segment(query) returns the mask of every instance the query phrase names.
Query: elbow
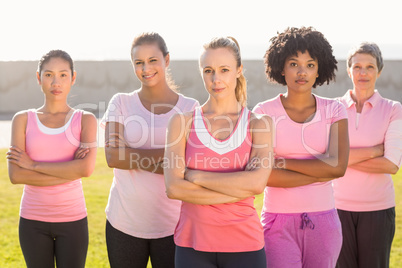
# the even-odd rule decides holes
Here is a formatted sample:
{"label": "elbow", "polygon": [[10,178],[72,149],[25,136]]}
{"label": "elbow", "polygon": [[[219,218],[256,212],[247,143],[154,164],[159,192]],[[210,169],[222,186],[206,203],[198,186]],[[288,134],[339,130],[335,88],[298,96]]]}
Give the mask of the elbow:
{"label": "elbow", "polygon": [[91,176],[93,172],[93,168],[87,168],[85,169],[81,172],[80,177],[89,177]]}
{"label": "elbow", "polygon": [[21,177],[22,176],[18,176],[18,170],[13,170],[15,169],[9,166],[8,174],[9,176],[10,182],[13,184],[22,184]]}
{"label": "elbow", "polygon": [[394,165],[393,165],[390,171],[390,174],[395,175],[399,170],[398,166]]}
{"label": "elbow", "polygon": [[179,199],[177,193],[178,192],[174,189],[175,188],[171,186],[167,186],[166,189],[166,194],[169,199]]}
{"label": "elbow", "polygon": [[340,165],[337,167],[335,167],[329,177],[334,178],[339,178],[344,176],[346,172],[347,166],[348,165]]}
{"label": "elbow", "polygon": [[17,184],[21,184],[23,183],[20,177],[15,174],[11,173],[9,173],[9,178],[11,183],[15,185]]}
{"label": "elbow", "polygon": [[254,187],[254,189],[252,189],[253,196],[254,195],[258,195],[264,192],[264,190],[267,184],[267,181],[264,181],[264,184],[259,184]]}
{"label": "elbow", "polygon": [[113,158],[110,154],[106,153],[106,161],[109,168],[114,168],[116,167],[116,163],[112,160],[114,160],[114,156]]}

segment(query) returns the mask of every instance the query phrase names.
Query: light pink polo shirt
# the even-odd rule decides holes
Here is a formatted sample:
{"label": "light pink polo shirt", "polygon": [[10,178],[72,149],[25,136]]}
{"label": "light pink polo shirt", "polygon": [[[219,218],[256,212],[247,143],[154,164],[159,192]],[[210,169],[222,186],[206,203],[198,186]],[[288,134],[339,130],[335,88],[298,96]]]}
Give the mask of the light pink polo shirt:
{"label": "light pink polo shirt", "polygon": [[[316,102],[316,113],[311,121],[304,123],[298,123],[291,120],[283,106],[279,94],[276,98],[257,104],[253,112],[269,115],[274,121],[276,132],[274,140],[274,146],[275,158],[296,159],[314,159],[316,155],[320,155],[325,153],[328,146],[330,130],[331,125],[340,120],[347,118],[345,107],[339,102],[335,100],[321,97],[314,95]],[[277,213],[296,213],[326,211],[335,208],[334,204],[333,191],[331,182],[322,182],[293,188],[265,187],[262,219],[264,216],[264,212]]]}
{"label": "light pink polo shirt", "polygon": [[[349,131],[350,147],[355,148],[368,147],[380,144],[384,144],[384,156],[400,168],[402,161],[402,105],[398,102],[383,98],[376,90],[372,97],[366,101],[362,111],[356,128],[356,121],[357,115],[355,103],[351,97],[351,89],[339,100],[346,106],[349,120]],[[338,179],[333,182],[336,206],[336,208],[349,211],[373,211],[387,209],[395,206],[395,197],[392,178],[390,174],[380,174],[368,173],[348,168],[344,177]]]}

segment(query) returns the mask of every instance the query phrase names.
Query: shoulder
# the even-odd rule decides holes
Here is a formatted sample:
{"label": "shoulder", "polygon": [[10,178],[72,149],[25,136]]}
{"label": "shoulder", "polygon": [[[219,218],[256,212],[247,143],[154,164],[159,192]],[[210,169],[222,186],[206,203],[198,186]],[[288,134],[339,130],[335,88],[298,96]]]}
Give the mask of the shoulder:
{"label": "shoulder", "polygon": [[256,113],[263,114],[267,114],[273,109],[277,106],[278,102],[280,99],[280,95],[278,95],[275,97],[256,104],[252,111]]}
{"label": "shoulder", "polygon": [[31,111],[29,110],[18,111],[13,117],[12,120],[13,124],[15,122],[26,122],[28,118],[28,113]]}
{"label": "shoulder", "polygon": [[79,111],[82,113],[81,124],[83,127],[87,126],[91,126],[91,127],[95,125],[96,127],[97,125],[97,119],[93,113],[87,111],[81,110]]}
{"label": "shoulder", "polygon": [[181,113],[177,113],[171,116],[171,117],[169,120],[169,125],[173,125],[172,124],[177,126],[182,124],[187,125],[188,123],[188,122],[192,121],[194,111],[187,111],[189,112]]}
{"label": "shoulder", "polygon": [[251,130],[262,129],[271,130],[273,125],[273,121],[271,117],[267,115],[263,114],[259,114],[254,112],[251,112],[250,117],[250,128]]}
{"label": "shoulder", "polygon": [[119,92],[113,95],[111,98],[110,102],[116,102],[120,101],[129,100],[136,97],[138,95],[138,91],[140,90],[135,90],[135,91],[127,93],[123,92]]}
{"label": "shoulder", "polygon": [[178,93],[179,97],[179,101],[176,107],[182,110],[185,110],[182,112],[186,112],[190,110],[193,110],[194,108],[199,106],[199,104],[198,100],[195,99],[190,97],[185,96],[182,94]]}

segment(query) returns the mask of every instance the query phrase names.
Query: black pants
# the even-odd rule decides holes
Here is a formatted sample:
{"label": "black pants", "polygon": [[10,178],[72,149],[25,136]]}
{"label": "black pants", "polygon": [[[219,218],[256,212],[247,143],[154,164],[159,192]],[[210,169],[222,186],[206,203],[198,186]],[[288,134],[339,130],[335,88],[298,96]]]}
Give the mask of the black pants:
{"label": "black pants", "polygon": [[342,226],[343,238],[343,242],[341,251],[336,268],[385,268],[389,267],[389,262],[391,247],[395,232],[395,208],[391,208],[385,210],[365,212],[354,212],[339,210],[338,211]]}
{"label": "black pants", "polygon": [[88,227],[87,218],[76,221],[70,222],[55,223],[30,220],[20,217],[19,232],[20,245],[28,268],[53,268],[56,260],[57,268],[84,268],[85,264],[88,246]]}
{"label": "black pants", "polygon": [[144,239],[131,236],[116,229],[107,221],[106,224],[106,239],[109,261],[111,268],[146,268],[149,258],[151,259],[152,267],[155,268],[174,268],[175,243],[174,245],[173,235],[164,238],[154,239]]}
{"label": "black pants", "polygon": [[215,252],[209,252],[197,251],[192,248],[181,247],[177,246],[176,249],[176,268],[245,268],[267,268],[265,252],[264,248],[258,251],[244,252],[229,253]]}

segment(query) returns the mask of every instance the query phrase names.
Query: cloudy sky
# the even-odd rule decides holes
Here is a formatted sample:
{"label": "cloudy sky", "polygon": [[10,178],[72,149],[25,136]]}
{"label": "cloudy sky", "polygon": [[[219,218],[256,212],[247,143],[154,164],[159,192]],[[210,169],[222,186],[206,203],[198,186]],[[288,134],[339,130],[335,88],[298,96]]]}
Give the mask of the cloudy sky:
{"label": "cloudy sky", "polygon": [[136,34],[146,31],[155,31],[163,36],[171,53],[171,59],[197,59],[201,45],[216,36],[233,36],[239,41],[244,59],[261,59],[269,43],[270,38],[287,27],[313,26],[324,34],[334,48],[336,58],[345,58],[347,52],[350,47],[362,41],[372,41],[378,43],[386,59],[402,59],[402,33],[399,9],[392,0],[373,1],[369,0],[339,0],[335,1],[317,0],[305,0],[301,1],[289,0],[159,0],[96,0],[71,0],[67,1],[41,0],[1,0],[0,5],[0,60],[38,60],[43,54],[52,49],[63,49],[70,53],[74,60],[129,60],[129,52],[131,41]]}

